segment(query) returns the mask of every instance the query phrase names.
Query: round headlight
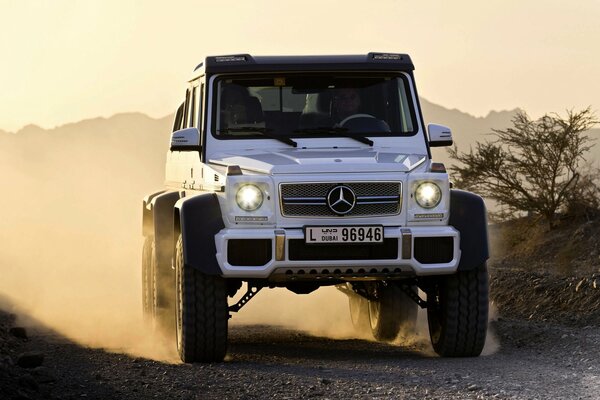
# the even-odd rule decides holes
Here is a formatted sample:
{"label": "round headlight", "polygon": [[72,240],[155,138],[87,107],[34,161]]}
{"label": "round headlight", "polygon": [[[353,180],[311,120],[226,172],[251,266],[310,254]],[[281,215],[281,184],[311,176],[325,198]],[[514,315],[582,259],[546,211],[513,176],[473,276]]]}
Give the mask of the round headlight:
{"label": "round headlight", "polygon": [[438,185],[432,182],[424,182],[419,185],[415,191],[415,197],[416,201],[421,207],[429,209],[436,207],[440,203],[442,195],[441,190]]}
{"label": "round headlight", "polygon": [[237,204],[242,210],[249,211],[253,211],[259,209],[263,202],[263,194],[261,190],[256,186],[251,184],[247,184],[240,187],[237,192],[236,196],[236,200]]}

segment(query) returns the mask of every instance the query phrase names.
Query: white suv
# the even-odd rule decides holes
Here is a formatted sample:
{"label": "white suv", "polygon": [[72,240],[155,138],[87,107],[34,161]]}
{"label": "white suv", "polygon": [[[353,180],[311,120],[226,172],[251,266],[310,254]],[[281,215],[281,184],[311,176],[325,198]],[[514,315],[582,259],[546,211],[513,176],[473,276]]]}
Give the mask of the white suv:
{"label": "white suv", "polygon": [[[408,54],[373,53],[349,56],[261,56],[240,55],[208,57],[195,70],[176,115],[166,167],[166,190],[146,196],[143,206],[143,298],[145,314],[159,326],[175,332],[179,354],[184,362],[222,360],[226,353],[228,319],[263,288],[284,287],[298,294],[307,294],[322,286],[335,285],[349,296],[351,318],[357,329],[369,329],[377,340],[394,340],[402,326],[413,326],[419,306],[427,310],[432,347],[442,356],[475,356],[481,353],[486,336],[488,307],[488,282],[486,266],[488,255],[486,211],[481,197],[451,188],[444,165],[432,162],[430,147],[452,145],[450,129],[432,123],[425,129]],[[244,286],[245,294],[234,305],[227,302]]]}

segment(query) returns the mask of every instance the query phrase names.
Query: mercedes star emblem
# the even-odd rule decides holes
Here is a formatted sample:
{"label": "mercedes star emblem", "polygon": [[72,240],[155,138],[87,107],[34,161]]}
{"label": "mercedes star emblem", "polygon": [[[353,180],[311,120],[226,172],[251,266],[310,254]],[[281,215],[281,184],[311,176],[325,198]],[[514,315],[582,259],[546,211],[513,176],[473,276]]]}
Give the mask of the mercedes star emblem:
{"label": "mercedes star emblem", "polygon": [[356,198],[355,194],[352,189],[344,185],[340,185],[335,187],[330,190],[327,196],[327,203],[330,209],[335,213],[339,215],[344,215],[350,212],[354,207],[356,202]]}

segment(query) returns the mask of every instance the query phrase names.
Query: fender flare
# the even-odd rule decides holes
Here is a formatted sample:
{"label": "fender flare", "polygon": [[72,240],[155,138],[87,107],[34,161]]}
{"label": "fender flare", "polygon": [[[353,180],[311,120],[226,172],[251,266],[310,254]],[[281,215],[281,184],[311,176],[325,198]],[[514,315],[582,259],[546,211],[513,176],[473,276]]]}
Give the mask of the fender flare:
{"label": "fender flare", "polygon": [[142,233],[144,237],[154,235],[154,230],[153,226],[154,222],[154,215],[152,205],[153,200],[158,196],[166,192],[162,190],[151,194],[144,197],[143,201],[142,216]]}
{"label": "fender flare", "polygon": [[180,192],[175,191],[173,192],[165,192],[152,198],[150,203],[152,212],[152,230],[155,240],[155,246],[156,258],[160,272],[167,276],[171,270],[171,262],[173,249],[171,245],[173,241],[173,226],[172,222],[174,217],[174,204],[185,194]]}
{"label": "fender flare", "polygon": [[466,271],[475,269],[485,263],[489,257],[489,249],[487,223],[487,212],[483,199],[478,195],[465,191],[452,189],[450,192],[450,213],[449,224],[460,232],[460,244],[461,256],[457,271]]}
{"label": "fender flare", "polygon": [[225,227],[217,195],[213,193],[208,193],[181,199],[175,204],[175,235],[181,233],[183,241],[183,249],[184,263],[208,275],[221,275],[222,273],[216,257],[215,235]]}

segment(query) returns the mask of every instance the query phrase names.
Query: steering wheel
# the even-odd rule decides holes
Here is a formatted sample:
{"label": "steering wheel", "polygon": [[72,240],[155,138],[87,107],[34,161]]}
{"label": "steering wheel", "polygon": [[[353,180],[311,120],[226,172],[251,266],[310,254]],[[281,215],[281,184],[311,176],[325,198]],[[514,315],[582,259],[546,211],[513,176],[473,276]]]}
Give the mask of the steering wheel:
{"label": "steering wheel", "polygon": [[368,114],[360,113],[358,114],[354,114],[347,117],[340,122],[339,121],[338,126],[342,127],[349,121],[356,118],[371,118],[375,119],[376,118],[375,116]]}

